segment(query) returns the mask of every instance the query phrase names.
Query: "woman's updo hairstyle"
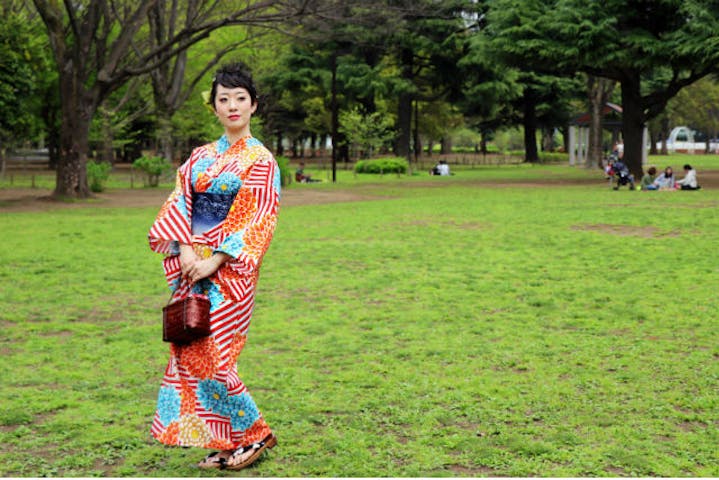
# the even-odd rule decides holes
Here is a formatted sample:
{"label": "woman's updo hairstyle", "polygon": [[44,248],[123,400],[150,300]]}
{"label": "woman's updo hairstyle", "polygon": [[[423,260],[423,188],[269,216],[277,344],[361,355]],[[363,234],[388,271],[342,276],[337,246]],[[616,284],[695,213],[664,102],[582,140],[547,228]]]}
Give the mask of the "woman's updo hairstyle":
{"label": "woman's updo hairstyle", "polygon": [[209,103],[214,109],[215,100],[217,92],[217,85],[221,85],[227,88],[236,88],[240,87],[246,89],[250,96],[253,105],[257,103],[257,95],[255,86],[250,72],[246,65],[240,62],[223,65],[216,73],[213,79],[212,86],[210,94]]}

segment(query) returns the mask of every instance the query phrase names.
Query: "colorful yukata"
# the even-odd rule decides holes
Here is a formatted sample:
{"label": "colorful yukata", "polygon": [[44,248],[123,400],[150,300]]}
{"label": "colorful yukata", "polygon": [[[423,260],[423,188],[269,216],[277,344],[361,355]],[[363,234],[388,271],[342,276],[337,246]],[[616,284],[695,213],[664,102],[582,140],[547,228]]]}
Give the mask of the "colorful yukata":
{"label": "colorful yukata", "polygon": [[[224,135],[218,141],[195,149],[188,161],[178,169],[176,187],[163,206],[149,232],[150,249],[167,255],[163,263],[166,277],[176,299],[192,294],[205,294],[211,301],[211,335],[183,346],[170,344],[171,356],[160,388],[157,407],[151,429],[152,435],[163,444],[231,450],[260,441],[272,433],[237,373],[236,361],[245,343],[253,309],[256,284],[261,261],[271,241],[278,213],[281,174],[272,155],[256,138],[244,137],[231,146]],[[196,283],[191,289],[187,281],[181,281],[179,243],[191,245],[201,258],[207,258],[215,252],[224,252],[232,257],[213,275]]]}

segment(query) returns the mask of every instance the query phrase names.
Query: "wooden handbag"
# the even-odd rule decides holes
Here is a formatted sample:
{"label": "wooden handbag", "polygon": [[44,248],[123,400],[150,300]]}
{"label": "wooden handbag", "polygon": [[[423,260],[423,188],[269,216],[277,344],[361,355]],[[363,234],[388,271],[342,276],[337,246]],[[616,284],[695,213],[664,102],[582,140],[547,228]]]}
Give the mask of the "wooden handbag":
{"label": "wooden handbag", "polygon": [[204,296],[190,295],[163,307],[163,341],[181,345],[186,344],[203,337],[209,336],[211,332],[210,321],[210,300]]}

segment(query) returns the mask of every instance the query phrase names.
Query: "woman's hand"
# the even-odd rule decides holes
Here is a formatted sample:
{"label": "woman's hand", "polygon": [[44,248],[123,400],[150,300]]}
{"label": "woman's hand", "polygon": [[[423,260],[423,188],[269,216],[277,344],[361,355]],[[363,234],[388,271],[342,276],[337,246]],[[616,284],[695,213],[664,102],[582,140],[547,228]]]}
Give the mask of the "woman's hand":
{"label": "woman's hand", "polygon": [[212,276],[225,262],[231,258],[230,256],[219,252],[206,259],[196,260],[189,268],[187,272],[187,276],[191,283],[195,283],[204,278]]}
{"label": "woman's hand", "polygon": [[196,253],[194,251],[193,247],[185,244],[180,244],[180,262],[181,266],[182,278],[190,280],[189,273],[190,269],[200,260]]}

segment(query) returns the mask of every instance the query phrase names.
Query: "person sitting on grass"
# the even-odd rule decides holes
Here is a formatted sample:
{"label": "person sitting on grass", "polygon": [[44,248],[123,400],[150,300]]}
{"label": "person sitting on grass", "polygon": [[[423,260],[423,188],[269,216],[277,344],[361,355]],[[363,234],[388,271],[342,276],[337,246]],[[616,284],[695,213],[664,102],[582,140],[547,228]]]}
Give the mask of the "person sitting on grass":
{"label": "person sitting on grass", "polygon": [[449,166],[445,160],[440,160],[438,164],[434,166],[430,172],[431,175],[449,176],[450,175],[450,171]]}
{"label": "person sitting on grass", "polygon": [[692,168],[690,164],[685,164],[683,167],[685,174],[684,178],[676,181],[676,185],[678,185],[681,190],[697,190],[701,188],[697,182],[696,170]]}
{"label": "person sitting on grass", "polygon": [[296,171],[295,176],[295,180],[299,183],[307,183],[320,182],[321,180],[312,179],[311,175],[303,173],[305,166],[304,162],[300,162],[299,167]]}
{"label": "person sitting on grass", "polygon": [[661,174],[654,180],[654,184],[658,190],[673,190],[675,187],[675,178],[673,175],[673,170],[671,166],[667,166],[662,174]]}
{"label": "person sitting on grass", "polygon": [[648,169],[646,174],[641,178],[640,186],[642,190],[657,190],[657,186],[653,184],[656,177],[656,167],[652,166],[648,168]]}

